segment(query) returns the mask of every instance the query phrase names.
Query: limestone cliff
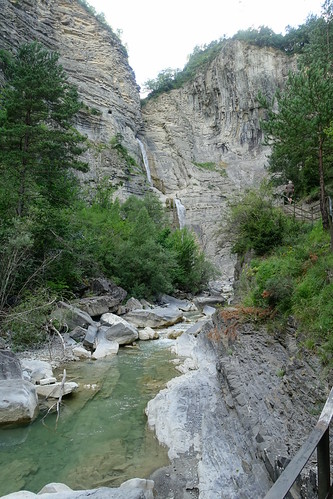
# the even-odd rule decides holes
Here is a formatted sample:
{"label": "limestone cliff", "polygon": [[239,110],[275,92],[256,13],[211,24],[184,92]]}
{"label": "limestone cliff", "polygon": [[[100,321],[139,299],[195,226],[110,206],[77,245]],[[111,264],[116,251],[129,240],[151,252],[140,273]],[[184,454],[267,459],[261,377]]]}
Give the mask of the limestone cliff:
{"label": "limestone cliff", "polygon": [[[262,48],[237,41],[227,41],[216,59],[198,73],[193,81],[187,83],[180,89],[169,92],[149,101],[141,112],[139,91],[133,71],[128,64],[126,51],[118,39],[107,26],[103,25],[76,0],[0,0],[0,48],[15,49],[21,42],[36,40],[60,54],[60,60],[71,81],[77,85],[84,107],[78,118],[77,128],[88,137],[90,146],[87,153],[90,169],[89,173],[82,176],[82,181],[93,189],[99,179],[106,178],[113,185],[118,187],[117,195],[122,199],[132,193],[141,194],[150,189],[154,190],[167,205],[177,225],[176,199],[186,207],[185,225],[194,229],[203,248],[222,270],[224,278],[231,278],[234,264],[226,236],[217,234],[224,222],[229,200],[246,187],[259,182],[263,176],[267,150],[263,150],[260,120],[262,112],[256,99],[259,89],[267,96],[272,96],[276,88],[282,86],[289,71],[295,64],[295,60],[280,52],[269,48]],[[130,168],[109,142],[118,134],[122,135],[122,144],[136,161],[138,166]],[[152,177],[152,186],[148,183],[137,137],[145,145]]]}
{"label": "limestone cliff", "polygon": [[[144,135],[148,150],[154,185],[171,198],[177,196],[186,208],[186,223],[196,231],[208,255],[215,257],[227,276],[233,270],[227,245],[216,233],[222,224],[228,201],[244,188],[259,183],[263,176],[267,152],[262,145],[262,132],[259,125],[262,112],[256,99],[259,91],[271,98],[278,87],[282,87],[289,70],[295,66],[295,60],[272,48],[262,48],[237,41],[228,41],[216,59],[193,80],[182,87],[149,101],[143,109],[143,115],[145,126]],[[219,238],[222,244],[217,250]]]}

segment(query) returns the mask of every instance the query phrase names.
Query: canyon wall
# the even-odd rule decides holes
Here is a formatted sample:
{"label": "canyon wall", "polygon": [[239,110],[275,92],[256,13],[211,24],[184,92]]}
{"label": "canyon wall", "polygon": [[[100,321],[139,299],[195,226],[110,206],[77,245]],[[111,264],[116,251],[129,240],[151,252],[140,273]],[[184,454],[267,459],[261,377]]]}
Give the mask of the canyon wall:
{"label": "canyon wall", "polygon": [[[258,184],[264,176],[268,150],[262,146],[262,132],[260,128],[262,113],[256,98],[259,91],[271,98],[277,88],[283,86],[289,70],[295,67],[295,59],[271,48],[262,48],[237,41],[228,40],[214,61],[197,73],[196,77],[181,88],[152,99],[141,109],[139,90],[124,47],[111,29],[101,23],[76,0],[0,0],[0,48],[15,50],[21,43],[36,40],[60,54],[60,61],[72,82],[76,84],[84,106],[78,117],[77,127],[89,139],[89,148],[86,155],[91,170],[86,174],[80,174],[82,182],[92,191],[102,179],[117,189],[116,194],[122,200],[132,193],[141,195],[150,190],[156,193],[168,208],[175,225],[179,224],[176,204],[185,206],[185,225],[194,230],[203,249],[222,271],[222,280],[232,279],[234,262],[225,228],[229,203],[246,187]],[[112,145],[116,137],[136,161],[137,166],[129,166]],[[138,139],[144,144],[149,162],[153,185],[148,182]]]}
{"label": "canyon wall", "polygon": [[230,245],[224,228],[230,202],[244,189],[260,183],[264,176],[268,150],[262,146],[262,134],[260,123],[263,113],[256,98],[259,91],[271,99],[278,88],[283,86],[289,70],[295,67],[295,59],[271,48],[262,48],[232,39],[226,43],[215,60],[181,88],[151,99],[143,109],[144,133],[154,185],[167,196],[179,198],[186,209],[186,224],[195,230],[204,249],[222,269],[225,277],[231,276],[234,261],[230,255]]}

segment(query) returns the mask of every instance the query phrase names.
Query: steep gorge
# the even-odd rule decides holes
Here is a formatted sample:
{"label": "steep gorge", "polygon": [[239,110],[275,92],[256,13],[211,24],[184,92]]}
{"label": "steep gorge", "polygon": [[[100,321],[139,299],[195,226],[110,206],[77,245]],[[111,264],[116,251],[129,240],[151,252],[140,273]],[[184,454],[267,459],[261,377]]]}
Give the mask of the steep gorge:
{"label": "steep gorge", "polygon": [[[37,40],[60,54],[60,60],[71,81],[77,85],[84,106],[78,117],[77,128],[89,138],[89,148],[86,154],[90,169],[81,179],[92,191],[100,180],[104,179],[117,189],[116,195],[122,200],[132,193],[139,195],[151,189],[157,193],[178,224],[174,199],[179,199],[186,209],[186,225],[195,231],[205,252],[221,268],[223,280],[232,279],[234,260],[230,253],[230,245],[222,229],[230,200],[245,187],[258,183],[263,176],[267,152],[262,145],[262,134],[259,122],[262,112],[256,99],[259,90],[271,97],[277,87],[282,87],[289,70],[295,65],[295,60],[276,50],[249,45],[238,41],[228,41],[214,61],[197,73],[196,77],[181,88],[151,99],[141,111],[139,90],[134,73],[128,63],[126,51],[117,37],[84,8],[77,0],[0,0],[0,48],[15,50],[22,42]],[[140,167],[130,167],[113,147],[111,141],[116,136],[121,137],[122,144]],[[152,187],[147,180],[137,137],[144,143],[151,170]]]}

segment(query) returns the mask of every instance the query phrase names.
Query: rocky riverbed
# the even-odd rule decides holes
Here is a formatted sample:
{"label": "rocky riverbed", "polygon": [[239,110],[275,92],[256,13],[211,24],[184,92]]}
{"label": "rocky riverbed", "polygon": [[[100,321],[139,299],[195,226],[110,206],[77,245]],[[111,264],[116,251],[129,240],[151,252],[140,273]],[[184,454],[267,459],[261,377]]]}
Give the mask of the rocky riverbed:
{"label": "rocky riverbed", "polygon": [[[148,423],[160,442],[168,448],[170,465],[137,482],[130,482],[128,490],[102,488],[91,491],[72,491],[55,484],[52,494],[52,498],[99,497],[178,499],[243,499],[257,499],[263,497],[279,474],[296,452],[313,428],[330,388],[328,379],[322,376],[320,366],[316,359],[305,355],[300,346],[292,322],[283,337],[269,333],[259,321],[243,320],[237,308],[216,308],[208,305],[207,298],[199,305],[207,307],[196,324],[175,327],[173,348],[178,358],[177,363],[181,376],[174,378],[146,407]],[[296,486],[296,497],[315,497],[315,463],[311,462],[305,470],[301,480]],[[53,366],[64,360],[63,346],[59,339],[53,347],[29,354],[30,358],[52,357]],[[143,312],[136,314],[132,312],[127,317],[135,317],[133,327],[145,324],[140,322]],[[72,358],[73,349],[66,348],[67,361]],[[150,309],[147,317],[152,321],[157,320]],[[14,498],[35,496],[15,493]],[[173,316],[177,325],[177,313],[173,309]],[[43,497],[48,497],[48,489],[44,490]]]}

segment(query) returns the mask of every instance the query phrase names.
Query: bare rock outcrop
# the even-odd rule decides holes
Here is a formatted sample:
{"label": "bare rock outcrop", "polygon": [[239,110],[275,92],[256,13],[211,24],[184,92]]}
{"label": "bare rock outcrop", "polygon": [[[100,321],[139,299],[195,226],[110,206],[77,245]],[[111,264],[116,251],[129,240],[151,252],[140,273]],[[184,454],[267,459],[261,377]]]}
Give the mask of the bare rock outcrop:
{"label": "bare rock outcrop", "polygon": [[[215,259],[225,276],[229,277],[233,270],[234,262],[231,256],[223,227],[225,217],[228,211],[227,203],[245,188],[259,183],[265,173],[264,168],[268,151],[262,147],[263,134],[259,123],[264,114],[256,98],[260,90],[268,99],[273,96],[275,90],[283,86],[289,70],[295,67],[295,59],[271,48],[262,48],[239,41],[231,40],[224,45],[219,54],[208,66],[197,73],[193,80],[176,89],[150,100],[143,108],[144,138],[154,186],[162,192],[173,207],[176,196],[186,208],[186,225],[194,229],[207,255]],[[224,244],[218,249],[218,240]]]}

